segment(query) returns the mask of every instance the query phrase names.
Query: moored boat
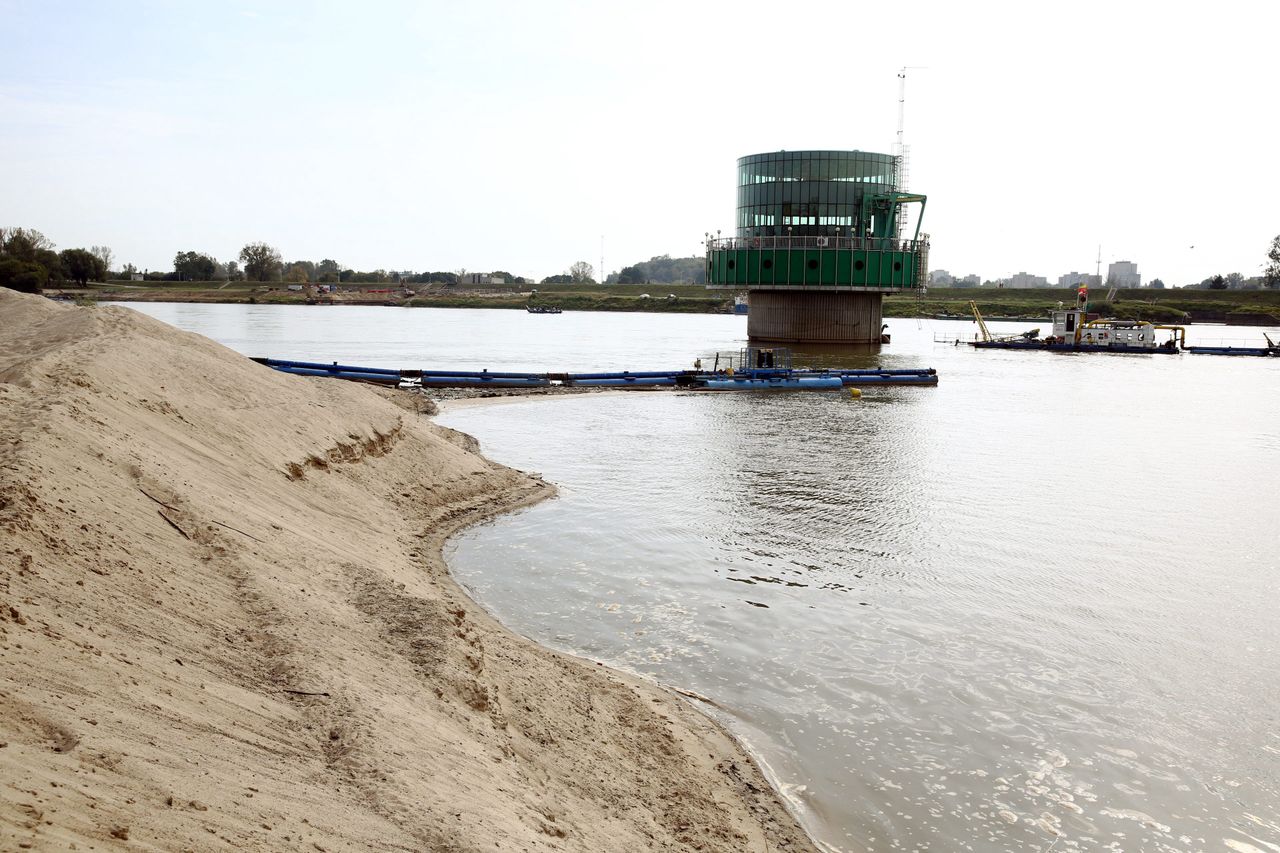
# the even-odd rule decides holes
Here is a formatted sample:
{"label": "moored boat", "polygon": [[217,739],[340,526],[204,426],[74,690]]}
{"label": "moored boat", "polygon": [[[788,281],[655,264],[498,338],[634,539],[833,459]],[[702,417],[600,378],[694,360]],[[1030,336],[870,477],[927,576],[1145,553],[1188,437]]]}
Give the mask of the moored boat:
{"label": "moored boat", "polygon": [[[1180,344],[1185,347],[1185,331],[1184,327],[1151,323],[1147,321],[1100,317],[1087,312],[1087,287],[1080,287],[1076,307],[1051,311],[1052,333],[1041,339],[1038,329],[1010,335],[996,335],[991,333],[975,301],[970,305],[982,339],[969,342],[975,349],[1043,350],[1065,352],[1136,353],[1160,353],[1175,354],[1180,352]],[[1168,339],[1159,341],[1157,331],[1170,331]]]}

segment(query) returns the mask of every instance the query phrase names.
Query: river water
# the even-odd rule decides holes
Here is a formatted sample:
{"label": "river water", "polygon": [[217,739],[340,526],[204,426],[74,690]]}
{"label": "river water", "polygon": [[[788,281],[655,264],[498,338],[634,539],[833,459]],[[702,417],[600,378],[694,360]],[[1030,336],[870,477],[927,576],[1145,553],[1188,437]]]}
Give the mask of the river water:
{"label": "river water", "polygon": [[[820,841],[838,850],[1280,850],[1280,359],[1083,355],[974,350],[935,342],[936,337],[972,336],[972,323],[889,319],[893,343],[877,355],[844,355],[851,364],[938,368],[938,388],[868,389],[859,401],[842,392],[773,395],[641,393],[564,397],[454,409],[439,420],[478,437],[487,456],[557,482],[561,497],[466,532],[450,543],[449,564],[474,596],[520,634],[699,693],[762,760]],[[744,317],[329,307],[146,304],[132,306],[249,354],[380,366],[558,370],[674,368],[743,345]],[[1261,343],[1259,329],[1191,327],[1191,342]]]}

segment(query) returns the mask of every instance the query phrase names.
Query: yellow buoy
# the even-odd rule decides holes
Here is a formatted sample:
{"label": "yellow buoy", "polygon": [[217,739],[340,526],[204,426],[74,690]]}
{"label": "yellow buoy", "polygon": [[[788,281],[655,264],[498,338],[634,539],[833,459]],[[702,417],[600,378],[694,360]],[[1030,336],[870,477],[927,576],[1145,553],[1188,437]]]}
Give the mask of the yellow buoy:
{"label": "yellow buoy", "polygon": [[859,398],[863,395],[860,389],[856,387],[852,387],[850,390],[850,396],[855,399]]}

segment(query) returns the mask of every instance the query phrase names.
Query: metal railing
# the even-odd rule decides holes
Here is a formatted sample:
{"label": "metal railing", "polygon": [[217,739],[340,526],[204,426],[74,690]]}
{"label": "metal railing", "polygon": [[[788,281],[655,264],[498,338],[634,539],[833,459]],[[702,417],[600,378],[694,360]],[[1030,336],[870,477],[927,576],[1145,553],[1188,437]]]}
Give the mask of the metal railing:
{"label": "metal railing", "polygon": [[773,249],[845,249],[908,252],[914,252],[928,249],[928,239],[905,240],[890,238],[834,236],[761,236],[742,238],[738,237],[714,238],[707,241],[708,250]]}

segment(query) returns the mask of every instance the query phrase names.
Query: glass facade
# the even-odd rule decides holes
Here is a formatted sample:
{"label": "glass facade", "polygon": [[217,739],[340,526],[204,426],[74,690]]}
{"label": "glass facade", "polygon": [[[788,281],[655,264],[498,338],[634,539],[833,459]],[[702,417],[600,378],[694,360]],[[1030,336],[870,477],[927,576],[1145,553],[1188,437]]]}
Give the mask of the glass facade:
{"label": "glass facade", "polygon": [[861,237],[878,231],[876,217],[886,215],[885,205],[874,203],[896,189],[896,160],[892,155],[853,151],[785,151],[745,156],[738,161],[737,234],[739,238],[787,236]]}

